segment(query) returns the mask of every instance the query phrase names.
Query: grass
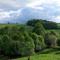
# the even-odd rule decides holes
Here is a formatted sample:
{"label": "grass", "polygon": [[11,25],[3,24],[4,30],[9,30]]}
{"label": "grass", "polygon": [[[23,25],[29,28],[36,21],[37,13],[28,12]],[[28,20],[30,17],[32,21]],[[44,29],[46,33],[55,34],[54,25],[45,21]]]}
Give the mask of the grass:
{"label": "grass", "polygon": [[[44,50],[40,53],[38,54],[33,55],[35,56],[30,56],[30,60],[60,60],[60,50],[58,49],[47,49],[45,50]],[[28,57],[20,57],[22,58],[18,58],[12,59],[11,60],[28,60]],[[7,60],[6,58],[0,58],[0,60]],[[9,60],[10,60],[9,58],[8,60]]]}
{"label": "grass", "polygon": [[52,48],[54,49],[50,48],[48,49],[46,49],[40,52],[40,54],[58,54],[59,53],[60,55],[60,48]]}
{"label": "grass", "polygon": [[0,28],[3,28],[7,26],[9,27],[18,26],[16,27],[25,26],[23,24],[0,24]]}
{"label": "grass", "polygon": [[[58,54],[59,55],[55,54],[57,55],[53,54],[41,54],[39,55],[32,56],[31,55],[30,60],[60,60],[60,55]],[[14,60],[28,60],[28,57],[23,57],[24,58],[11,59]]]}
{"label": "grass", "polygon": [[[30,56],[30,60],[60,60],[60,50],[58,49],[47,49],[45,50],[44,50],[40,53],[38,54],[33,55],[35,56]],[[12,59],[13,60],[28,60],[28,57],[24,57],[20,58]]]}

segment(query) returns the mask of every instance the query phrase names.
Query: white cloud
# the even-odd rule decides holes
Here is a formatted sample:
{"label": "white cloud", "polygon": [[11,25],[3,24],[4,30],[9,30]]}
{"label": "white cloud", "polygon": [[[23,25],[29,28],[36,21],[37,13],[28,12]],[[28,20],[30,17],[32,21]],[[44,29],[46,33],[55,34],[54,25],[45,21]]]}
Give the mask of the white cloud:
{"label": "white cloud", "polygon": [[14,0],[0,0],[0,3],[3,4],[9,5],[13,7],[20,7],[20,3],[18,1]]}
{"label": "white cloud", "polygon": [[60,6],[60,0],[34,0],[36,1],[33,0],[25,6],[33,8],[38,8],[38,6],[47,5],[51,5],[54,6],[52,5],[59,6]]}
{"label": "white cloud", "polygon": [[54,17],[50,20],[57,22],[58,24],[60,21],[60,16],[52,16]]}
{"label": "white cloud", "polygon": [[[13,19],[14,21],[14,19],[19,17],[19,18],[23,20],[25,18],[26,18],[30,19],[28,17],[33,18],[31,17],[37,18],[50,19],[48,20],[57,21],[55,22],[60,21],[60,0],[0,0],[0,20],[4,20],[8,19],[6,20],[11,19],[9,20]],[[21,16],[22,14],[22,18]],[[5,9],[6,9],[6,10],[5,11]],[[8,9],[9,9],[9,10],[8,11]],[[26,10],[25,11],[25,9],[26,9]],[[26,16],[27,16],[27,17],[26,17]]]}
{"label": "white cloud", "polygon": [[0,12],[0,19],[7,18],[9,18],[10,17],[8,12]]}
{"label": "white cloud", "polygon": [[35,6],[40,5],[43,3],[43,0],[42,1],[38,0],[40,1],[32,1],[32,2],[27,4],[26,6],[29,7],[34,8],[38,8]]}
{"label": "white cloud", "polygon": [[59,7],[60,7],[60,0],[55,0],[55,5]]}
{"label": "white cloud", "polygon": [[21,9],[20,9],[16,11],[11,11],[13,10],[9,11],[4,11],[0,12],[0,20],[3,19],[1,20],[5,19],[17,17],[21,15]]}

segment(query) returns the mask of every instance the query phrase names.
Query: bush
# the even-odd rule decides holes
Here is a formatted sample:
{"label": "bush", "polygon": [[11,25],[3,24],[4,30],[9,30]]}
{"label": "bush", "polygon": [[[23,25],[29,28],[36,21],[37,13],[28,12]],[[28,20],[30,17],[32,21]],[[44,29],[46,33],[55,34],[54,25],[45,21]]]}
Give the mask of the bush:
{"label": "bush", "polygon": [[57,45],[57,37],[51,33],[47,33],[45,36],[45,42],[48,48],[49,47],[56,47]]}
{"label": "bush", "polygon": [[35,52],[37,52],[41,51],[44,47],[45,46],[43,37],[38,35],[35,33],[31,33],[31,37],[33,38],[35,46]]}
{"label": "bush", "polygon": [[38,35],[38,38],[40,42],[41,47],[43,50],[46,46],[45,47],[44,37],[40,35],[39,37]]}
{"label": "bush", "polygon": [[60,46],[60,38],[58,38],[57,43],[58,46]]}
{"label": "bush", "polygon": [[36,34],[44,36],[45,32],[45,30],[42,24],[40,23],[36,23],[33,29],[33,32],[37,33]]}
{"label": "bush", "polygon": [[24,32],[25,41],[23,41],[23,46],[22,43],[20,48],[21,48],[22,55],[30,55],[34,53],[34,47],[35,47],[33,39],[31,38],[27,32]]}

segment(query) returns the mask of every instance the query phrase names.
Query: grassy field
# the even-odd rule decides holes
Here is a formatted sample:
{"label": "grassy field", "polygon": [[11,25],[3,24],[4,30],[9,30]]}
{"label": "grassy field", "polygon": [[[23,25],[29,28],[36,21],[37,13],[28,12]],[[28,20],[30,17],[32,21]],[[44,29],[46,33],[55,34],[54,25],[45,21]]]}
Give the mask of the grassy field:
{"label": "grassy field", "polygon": [[[30,60],[60,60],[60,54],[40,54],[38,55],[30,56]],[[24,57],[20,58],[12,59],[1,58],[0,60],[28,60],[28,57]]]}
{"label": "grassy field", "polygon": [[[59,55],[55,54],[57,55],[53,54],[41,54],[39,55],[32,56],[31,55],[30,60],[60,60],[60,55],[58,54]],[[11,59],[14,60],[28,60],[28,57],[23,57],[24,58]]]}
{"label": "grassy field", "polygon": [[[32,56],[30,56],[30,60],[60,60],[60,50],[58,49],[46,49],[44,50],[39,53],[35,54]],[[4,58],[0,58],[0,60],[28,60],[28,57],[22,57],[20,58],[10,59]]]}
{"label": "grassy field", "polygon": [[[60,50],[58,49],[47,49],[45,50],[44,50],[40,53],[38,54],[33,55],[35,56],[30,56],[30,60],[60,60]],[[20,58],[12,59],[13,60],[28,60],[28,57],[24,57]]]}
{"label": "grassy field", "polygon": [[0,28],[7,27],[5,26],[11,27],[18,26],[16,27],[25,26],[22,24],[0,24]]}

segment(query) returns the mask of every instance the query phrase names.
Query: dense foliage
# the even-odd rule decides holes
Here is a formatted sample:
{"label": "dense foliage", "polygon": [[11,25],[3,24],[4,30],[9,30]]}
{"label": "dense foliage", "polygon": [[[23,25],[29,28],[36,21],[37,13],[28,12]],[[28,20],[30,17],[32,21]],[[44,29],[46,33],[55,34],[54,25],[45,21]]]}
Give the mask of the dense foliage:
{"label": "dense foliage", "polygon": [[32,19],[34,20],[29,20],[27,23],[27,25],[31,26],[35,26],[35,24],[39,22],[41,24],[42,22],[42,26],[43,25],[45,29],[57,29],[58,27],[57,23],[56,22],[48,21],[40,19]]}
{"label": "dense foliage", "polygon": [[60,46],[60,39],[58,39],[58,35],[60,35],[54,31],[48,31],[45,29],[51,29],[49,30],[53,29],[57,29],[57,23],[53,22],[46,21],[41,19],[39,21],[38,19],[36,20],[37,19],[33,20],[35,19],[28,21],[26,25],[25,23],[25,26],[11,26],[13,27],[9,26],[11,27],[7,26],[0,28],[0,53],[4,55],[11,56],[13,55],[14,56],[18,55],[23,56],[31,55],[37,52],[39,52],[44,49],[49,47],[50,48],[54,48],[58,46]]}

